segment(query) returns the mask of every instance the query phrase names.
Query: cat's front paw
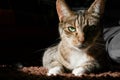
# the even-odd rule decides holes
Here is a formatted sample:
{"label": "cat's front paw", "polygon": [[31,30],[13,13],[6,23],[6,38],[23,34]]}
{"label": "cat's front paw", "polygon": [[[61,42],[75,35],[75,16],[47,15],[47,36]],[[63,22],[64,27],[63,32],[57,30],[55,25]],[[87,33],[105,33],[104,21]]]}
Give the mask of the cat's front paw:
{"label": "cat's front paw", "polygon": [[82,67],[78,68],[76,68],[72,71],[72,75],[73,74],[76,76],[81,76],[85,73],[85,69]]}
{"label": "cat's front paw", "polygon": [[56,76],[57,74],[61,74],[63,72],[61,67],[53,67],[55,68],[51,68],[48,72],[47,75],[49,76],[53,75]]}

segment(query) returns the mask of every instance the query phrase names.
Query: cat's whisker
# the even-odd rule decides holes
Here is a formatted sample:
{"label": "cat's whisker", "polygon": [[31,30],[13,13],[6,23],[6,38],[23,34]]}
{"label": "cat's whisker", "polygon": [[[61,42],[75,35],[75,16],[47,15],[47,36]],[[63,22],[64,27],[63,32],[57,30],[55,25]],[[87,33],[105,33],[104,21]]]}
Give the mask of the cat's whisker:
{"label": "cat's whisker", "polygon": [[58,44],[60,40],[60,37],[59,37],[51,43],[53,44],[48,47],[50,47],[54,46]]}
{"label": "cat's whisker", "polygon": [[35,51],[34,53],[42,52],[45,51],[51,47],[57,45],[59,43],[56,41],[60,41],[60,37],[59,37],[54,41],[53,41],[52,45],[48,46],[50,47],[40,49]]}
{"label": "cat's whisker", "polygon": [[103,39],[97,39],[94,41],[99,42],[103,42]]}
{"label": "cat's whisker", "polygon": [[105,44],[103,43],[94,43],[97,45],[105,46]]}
{"label": "cat's whisker", "polygon": [[104,49],[104,47],[97,47],[97,46],[94,48],[99,49]]}
{"label": "cat's whisker", "polygon": [[104,46],[95,45],[94,48],[99,49],[104,49],[106,47]]}

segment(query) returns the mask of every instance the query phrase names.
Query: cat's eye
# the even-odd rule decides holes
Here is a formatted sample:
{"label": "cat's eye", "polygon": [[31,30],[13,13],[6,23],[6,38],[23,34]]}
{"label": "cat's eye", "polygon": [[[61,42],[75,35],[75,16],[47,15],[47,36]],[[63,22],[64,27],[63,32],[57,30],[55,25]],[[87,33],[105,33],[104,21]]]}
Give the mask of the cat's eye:
{"label": "cat's eye", "polygon": [[91,32],[96,30],[96,26],[94,25],[90,26],[89,26],[86,28],[88,29],[86,30]]}
{"label": "cat's eye", "polygon": [[92,25],[90,26],[86,26],[86,29],[85,27],[84,31],[86,34],[91,34],[91,32],[95,32],[97,30],[97,26],[96,25]]}
{"label": "cat's eye", "polygon": [[92,31],[96,30],[96,27],[97,26],[93,25],[88,28],[90,30],[88,31]]}
{"label": "cat's eye", "polygon": [[73,32],[77,31],[75,30],[77,29],[71,26],[69,26],[68,29],[69,31]]}

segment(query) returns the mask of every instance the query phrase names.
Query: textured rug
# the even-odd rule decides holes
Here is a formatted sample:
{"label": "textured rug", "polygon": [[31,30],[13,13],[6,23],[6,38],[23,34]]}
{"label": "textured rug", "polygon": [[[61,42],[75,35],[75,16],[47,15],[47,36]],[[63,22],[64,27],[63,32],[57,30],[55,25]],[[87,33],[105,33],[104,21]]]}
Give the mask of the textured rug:
{"label": "textured rug", "polygon": [[120,71],[114,70],[115,71],[110,71],[94,74],[95,73],[85,74],[82,76],[75,76],[70,73],[66,73],[55,76],[48,76],[46,75],[47,71],[48,70],[42,67],[37,66],[25,67],[24,67],[20,69],[17,69],[9,65],[10,66],[2,65],[0,67],[0,80],[120,80]]}

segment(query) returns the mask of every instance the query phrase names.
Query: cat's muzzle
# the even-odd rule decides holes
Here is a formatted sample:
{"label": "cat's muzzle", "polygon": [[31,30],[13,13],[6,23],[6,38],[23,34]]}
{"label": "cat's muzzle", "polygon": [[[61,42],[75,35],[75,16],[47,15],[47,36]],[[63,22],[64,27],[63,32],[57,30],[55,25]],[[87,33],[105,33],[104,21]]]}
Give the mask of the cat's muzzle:
{"label": "cat's muzzle", "polygon": [[88,47],[87,46],[87,44],[82,44],[77,47],[80,49]]}

